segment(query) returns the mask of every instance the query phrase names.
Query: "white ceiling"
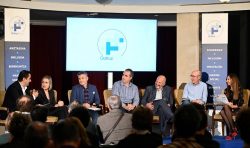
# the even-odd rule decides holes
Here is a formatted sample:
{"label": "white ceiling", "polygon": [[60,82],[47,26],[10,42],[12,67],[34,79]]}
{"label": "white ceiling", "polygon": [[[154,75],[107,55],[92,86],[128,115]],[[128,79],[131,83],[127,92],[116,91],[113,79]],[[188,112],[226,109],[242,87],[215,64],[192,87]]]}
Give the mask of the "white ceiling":
{"label": "white ceiling", "polygon": [[[112,2],[108,5],[184,5],[201,4],[208,4],[221,3],[220,0],[107,0]],[[51,2],[68,3],[85,4],[99,4],[95,1],[97,0],[30,0],[32,1],[47,2]],[[249,0],[230,0],[230,3],[237,3],[246,2],[250,2]]]}

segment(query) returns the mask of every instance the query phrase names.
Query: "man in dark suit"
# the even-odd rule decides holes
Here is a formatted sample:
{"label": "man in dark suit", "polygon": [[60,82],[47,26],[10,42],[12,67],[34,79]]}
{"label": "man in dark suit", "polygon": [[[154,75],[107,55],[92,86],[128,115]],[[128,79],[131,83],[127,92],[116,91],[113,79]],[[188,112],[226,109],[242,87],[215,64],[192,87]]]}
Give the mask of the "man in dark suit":
{"label": "man in dark suit", "polygon": [[155,85],[148,86],[145,90],[144,96],[143,96],[142,100],[142,104],[148,108],[154,112],[152,113],[159,115],[160,117],[160,126],[162,134],[165,135],[167,124],[171,121],[173,117],[173,113],[171,109],[173,105],[173,99],[172,90],[170,86],[165,85],[166,81],[166,77],[163,75],[159,75],[156,80],[155,83]]}
{"label": "man in dark suit", "polygon": [[76,85],[72,87],[72,91],[71,98],[70,102],[76,102],[89,110],[89,113],[92,118],[93,122],[94,123],[96,124],[98,116],[98,112],[91,110],[91,107],[97,106],[100,104],[100,100],[98,92],[96,86],[88,83],[88,76],[87,72],[80,72],[77,74],[78,78],[79,84]]}
{"label": "man in dark suit", "polygon": [[30,71],[24,70],[23,70],[19,73],[18,78],[18,80],[13,83],[8,87],[6,92],[5,94],[4,101],[2,106],[5,107],[7,107],[10,112],[15,111],[16,109],[16,102],[19,97],[25,95],[30,95],[29,83],[31,82],[31,75]]}

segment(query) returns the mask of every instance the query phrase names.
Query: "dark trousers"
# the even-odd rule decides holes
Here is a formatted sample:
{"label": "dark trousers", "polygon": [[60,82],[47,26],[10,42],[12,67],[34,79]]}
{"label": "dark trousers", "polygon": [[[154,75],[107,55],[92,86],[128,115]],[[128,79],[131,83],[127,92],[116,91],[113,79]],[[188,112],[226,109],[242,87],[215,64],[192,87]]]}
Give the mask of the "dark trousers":
{"label": "dark trousers", "polygon": [[155,101],[153,102],[154,108],[153,113],[159,115],[160,119],[160,128],[162,133],[165,133],[166,129],[168,123],[172,122],[173,114],[172,110],[171,110],[170,106],[168,106],[164,100],[157,100],[159,101]]}
{"label": "dark trousers", "polygon": [[97,119],[99,115],[98,111],[90,110],[88,110],[89,114],[92,119],[92,123],[96,125],[97,121]]}
{"label": "dark trousers", "polygon": [[50,107],[48,111],[48,115],[53,116],[57,116],[59,120],[62,119],[66,118],[68,115],[68,110],[67,106],[62,106],[58,107]]}

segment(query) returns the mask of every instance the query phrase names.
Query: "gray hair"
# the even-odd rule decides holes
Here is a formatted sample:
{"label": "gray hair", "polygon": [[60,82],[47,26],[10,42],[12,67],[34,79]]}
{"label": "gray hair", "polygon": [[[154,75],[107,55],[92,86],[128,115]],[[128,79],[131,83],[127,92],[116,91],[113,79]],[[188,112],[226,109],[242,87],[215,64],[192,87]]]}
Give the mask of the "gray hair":
{"label": "gray hair", "polygon": [[112,109],[119,109],[121,105],[121,101],[119,96],[113,95],[109,97],[108,100],[109,107]]}

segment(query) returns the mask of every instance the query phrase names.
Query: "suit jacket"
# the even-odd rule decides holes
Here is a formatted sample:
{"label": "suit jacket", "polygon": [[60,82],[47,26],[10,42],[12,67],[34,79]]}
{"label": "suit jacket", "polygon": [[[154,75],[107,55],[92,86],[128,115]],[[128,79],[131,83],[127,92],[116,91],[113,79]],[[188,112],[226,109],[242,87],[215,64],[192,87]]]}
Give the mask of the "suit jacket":
{"label": "suit jacket", "polygon": [[[73,85],[72,91],[71,98],[70,102],[73,102],[74,100],[80,103],[81,104],[85,103],[84,102],[84,93],[83,86],[79,84],[78,84],[74,86]],[[99,95],[97,89],[95,85],[88,84],[87,87],[88,91],[89,103],[91,104],[96,103],[94,104],[98,105],[100,104],[100,100]]]}
{"label": "suit jacket", "polygon": [[47,104],[49,103],[48,107],[49,106],[53,107],[56,103],[54,91],[53,90],[49,90],[49,97],[50,99],[47,98],[44,90],[43,89],[38,91],[39,93],[38,97],[35,99],[35,104],[43,104],[41,105]]}
{"label": "suit jacket", "polygon": [[[23,95],[24,95],[22,91],[21,85],[20,85],[18,81],[17,81],[13,83],[7,88],[7,90],[5,94],[4,101],[2,106],[5,107],[7,107],[9,110],[11,112],[16,110],[16,102],[19,97]],[[26,90],[26,95],[30,95],[30,90],[28,86]]]}
{"label": "suit jacket", "polygon": [[[151,85],[151,86],[146,87],[144,95],[142,99],[141,104],[146,105],[146,103],[153,102],[154,98],[155,100],[156,95],[156,91],[157,91],[155,87],[155,85]],[[171,108],[173,105],[173,99],[172,88],[169,86],[165,85],[163,88],[162,93],[162,100],[168,104],[170,104]]]}

